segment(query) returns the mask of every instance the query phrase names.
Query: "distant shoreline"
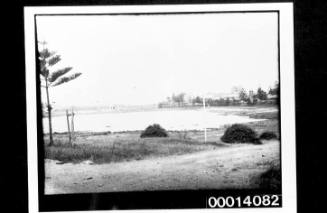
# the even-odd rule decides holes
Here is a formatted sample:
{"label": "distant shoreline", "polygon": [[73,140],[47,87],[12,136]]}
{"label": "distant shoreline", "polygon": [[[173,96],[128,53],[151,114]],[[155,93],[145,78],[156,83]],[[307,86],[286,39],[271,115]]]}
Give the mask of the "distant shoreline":
{"label": "distant shoreline", "polygon": [[[90,114],[94,114],[115,113],[121,113],[142,112],[164,111],[171,111],[192,110],[201,110],[204,108],[201,106],[185,106],[183,107],[173,107],[163,108],[155,107],[133,108],[129,108],[131,109],[126,108],[115,110],[110,110],[101,108],[97,110],[96,109],[92,110],[86,109],[87,110],[81,109],[76,109],[74,110],[75,114],[84,114],[82,115]],[[240,109],[248,110],[250,109],[252,110],[258,108],[256,109],[269,108],[273,108],[277,109],[279,107],[275,105],[262,105],[246,106],[242,106],[234,105],[232,106],[208,106],[207,105],[206,110],[210,111],[211,110],[221,109],[227,113],[229,114],[242,115],[247,115],[247,114],[246,110],[245,112],[240,111]],[[65,116],[66,114],[66,110],[62,109],[58,110],[53,110],[52,112],[52,116],[54,117]],[[48,117],[46,112],[42,114],[44,119]],[[72,110],[70,109],[66,109],[70,112]],[[235,109],[239,109],[235,111],[232,110]]]}
{"label": "distant shoreline", "polygon": [[[177,131],[181,132],[186,131],[203,131],[203,126],[198,123],[193,122],[201,122],[199,120],[202,115],[202,108],[190,109],[183,108],[173,109],[160,109],[143,111],[123,112],[116,112],[112,113],[106,112],[86,112],[88,113],[75,112],[75,115],[81,125],[75,128],[75,132],[89,133],[93,132],[100,135],[102,131],[105,134],[109,133],[126,132],[138,132],[143,130],[148,125],[156,123],[156,119],[151,119],[152,116],[159,116],[157,122],[169,131]],[[255,122],[267,119],[279,119],[279,112],[277,107],[258,107],[210,107],[206,109],[206,116],[212,117],[216,117],[218,119],[208,120],[207,130],[222,127],[232,122],[235,123],[244,123]],[[53,129],[53,133],[58,134],[63,133],[67,131],[66,124],[66,118],[63,116],[56,116],[55,118],[58,125]],[[140,121],[139,125],[135,124],[129,125],[132,118],[137,122],[135,119],[141,119],[143,118],[149,121]],[[47,135],[47,122],[48,118],[43,118],[44,132]],[[113,118],[112,123],[106,123],[108,116]],[[161,122],[168,114],[169,122]],[[193,111],[197,115],[195,120],[192,120]],[[89,126],[88,122],[99,122]],[[180,112],[182,117],[177,116]],[[175,115],[177,120],[174,121]],[[126,122],[126,126],[122,124]]]}
{"label": "distant shoreline", "polygon": [[[259,113],[251,115],[249,116],[254,118],[259,117],[257,121],[253,121],[245,123],[245,124],[255,128],[263,124],[269,123],[269,120],[273,120],[278,118],[278,113],[276,112],[270,112],[266,113],[262,112],[264,113]],[[96,132],[98,131],[75,131],[75,135],[80,136],[91,136],[102,135],[106,135],[110,134],[111,135],[132,134],[137,134],[135,133],[142,134],[140,133],[144,130],[127,130],[123,131],[113,131],[115,132],[107,131],[102,131]],[[202,132],[205,130],[201,129],[189,129],[187,130],[167,130],[168,133],[195,133]],[[227,128],[225,127],[230,125],[223,125],[223,126],[215,128],[206,128],[208,132],[211,131],[215,131],[223,133],[223,131]],[[53,134],[56,135],[66,135],[69,133],[67,132],[58,132],[54,131]],[[48,133],[44,133],[44,136],[48,136],[50,134]],[[265,119],[263,120],[258,120],[260,119]]]}

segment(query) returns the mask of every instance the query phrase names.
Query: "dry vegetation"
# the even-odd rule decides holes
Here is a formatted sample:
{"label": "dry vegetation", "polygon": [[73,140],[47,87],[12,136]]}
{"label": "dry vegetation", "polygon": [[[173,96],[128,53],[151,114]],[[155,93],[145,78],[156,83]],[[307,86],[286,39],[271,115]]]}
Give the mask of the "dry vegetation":
{"label": "dry vegetation", "polygon": [[[65,162],[72,162],[77,163],[86,160],[90,160],[96,163],[104,163],[121,161],[138,160],[153,157],[158,157],[170,155],[175,155],[194,152],[203,150],[214,149],[217,147],[227,146],[222,143],[214,143],[210,142],[206,143],[201,143],[193,138],[185,138],[185,132],[182,136],[180,132],[171,132],[169,137],[163,138],[139,138],[140,132],[133,132],[131,133],[115,133],[108,135],[79,133],[76,140],[73,145],[67,144],[66,134],[54,135],[55,145],[50,147],[45,145],[45,158],[57,160]],[[199,137],[202,132],[192,132],[193,136],[197,135]]]}

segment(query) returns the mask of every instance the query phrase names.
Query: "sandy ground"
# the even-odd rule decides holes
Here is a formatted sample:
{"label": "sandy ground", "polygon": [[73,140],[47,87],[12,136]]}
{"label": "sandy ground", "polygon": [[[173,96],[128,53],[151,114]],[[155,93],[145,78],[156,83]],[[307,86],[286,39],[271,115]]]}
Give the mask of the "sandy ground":
{"label": "sandy ground", "polygon": [[45,194],[81,193],[127,191],[162,190],[189,189],[213,189],[236,188],[254,188],[257,186],[254,179],[269,168],[269,162],[274,161],[279,161],[279,141],[264,141],[264,145],[238,144],[231,145],[226,148],[218,148],[214,150],[204,151],[195,153],[134,161],[103,164],[93,164],[89,162],[85,162],[77,164],[68,163],[64,164],[57,164],[57,161],[51,160],[46,160],[45,171],[46,176],[45,185]]}

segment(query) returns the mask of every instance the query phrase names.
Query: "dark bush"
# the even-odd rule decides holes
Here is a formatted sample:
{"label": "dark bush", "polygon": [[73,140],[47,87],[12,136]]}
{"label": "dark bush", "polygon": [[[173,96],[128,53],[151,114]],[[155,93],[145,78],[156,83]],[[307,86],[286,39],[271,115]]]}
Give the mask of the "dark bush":
{"label": "dark bush", "polygon": [[261,140],[258,138],[257,138],[253,139],[254,140],[250,143],[257,144],[262,144]]}
{"label": "dark bush", "polygon": [[266,189],[275,190],[277,191],[281,189],[281,169],[276,167],[272,167],[261,175],[259,178],[259,185],[261,189]]}
{"label": "dark bush", "polygon": [[228,143],[248,143],[261,144],[260,140],[257,137],[257,135],[255,131],[249,127],[245,125],[241,124],[233,124],[233,125],[227,128],[224,134],[221,138],[222,141]]}
{"label": "dark bush", "polygon": [[149,126],[141,133],[140,137],[142,138],[147,137],[167,137],[168,135],[167,131],[158,124],[154,124]]}
{"label": "dark bush", "polygon": [[277,139],[277,135],[273,132],[269,131],[265,131],[267,132],[263,132],[260,136],[260,139],[266,140]]}

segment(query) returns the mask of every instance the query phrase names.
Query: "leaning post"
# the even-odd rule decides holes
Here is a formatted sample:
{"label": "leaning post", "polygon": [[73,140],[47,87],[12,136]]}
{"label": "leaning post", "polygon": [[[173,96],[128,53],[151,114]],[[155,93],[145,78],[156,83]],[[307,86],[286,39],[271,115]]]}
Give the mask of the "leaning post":
{"label": "leaning post", "polygon": [[75,140],[74,123],[74,114],[75,116],[74,111],[72,107],[71,114],[71,128],[72,140]]}
{"label": "leaning post", "polygon": [[[207,139],[207,135],[205,120],[204,123],[204,140],[206,144]],[[205,118],[205,111],[206,113],[205,109],[206,111],[205,106],[205,96],[203,96],[203,110],[204,114],[203,112],[204,116],[204,120]]]}
{"label": "leaning post", "polygon": [[68,132],[69,142],[71,145],[71,142],[72,144],[71,139],[70,124],[69,123],[69,115],[68,110],[66,110],[67,124]]}

